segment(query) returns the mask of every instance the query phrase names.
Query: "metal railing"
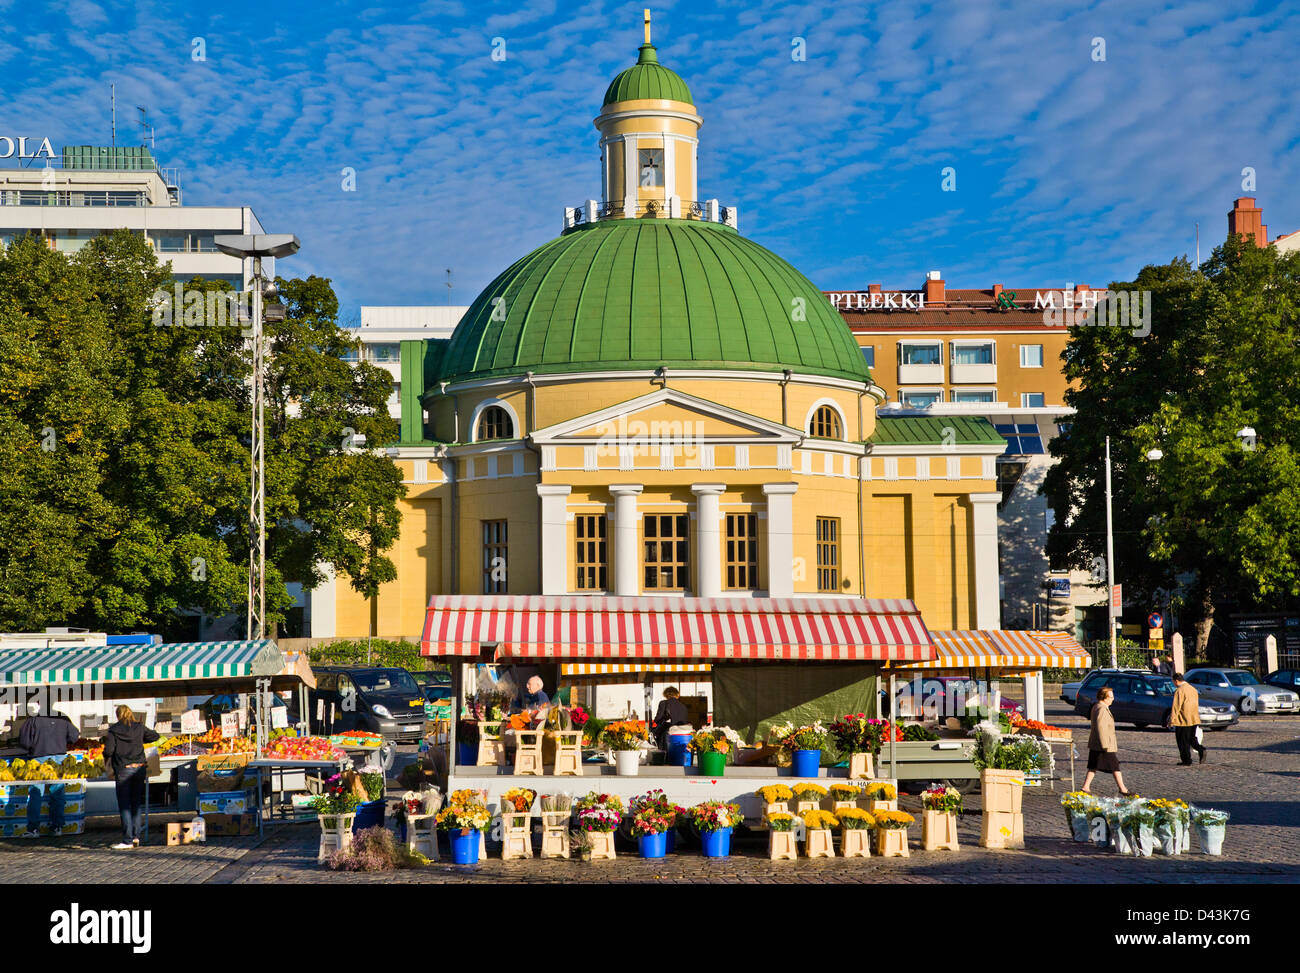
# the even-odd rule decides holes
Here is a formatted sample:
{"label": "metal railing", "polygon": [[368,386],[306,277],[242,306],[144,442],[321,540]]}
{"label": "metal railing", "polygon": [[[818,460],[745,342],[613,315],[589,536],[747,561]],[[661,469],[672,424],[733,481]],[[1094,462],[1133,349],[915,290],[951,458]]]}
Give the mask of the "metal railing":
{"label": "metal railing", "polygon": [[[718,222],[735,227],[737,223],[737,211],[735,207],[721,206],[714,201],[680,200],[637,200],[630,209],[624,200],[589,201],[578,207],[565,208],[565,228],[587,223],[589,209],[594,205],[594,219],[599,220],[622,218],[670,218]],[[709,211],[716,206],[716,216]]]}
{"label": "metal railing", "polygon": [[143,192],[104,190],[97,191],[79,190],[34,190],[0,190],[0,205],[19,206],[125,207],[137,207],[151,205],[148,194]]}

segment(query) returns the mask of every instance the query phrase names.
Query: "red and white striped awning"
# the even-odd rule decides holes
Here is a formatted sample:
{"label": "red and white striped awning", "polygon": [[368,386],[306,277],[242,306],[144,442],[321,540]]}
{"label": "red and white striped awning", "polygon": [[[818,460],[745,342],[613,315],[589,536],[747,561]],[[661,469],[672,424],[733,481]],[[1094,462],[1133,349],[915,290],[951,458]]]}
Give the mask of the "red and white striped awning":
{"label": "red and white striped awning", "polygon": [[898,667],[909,669],[944,669],[989,668],[1028,670],[1047,668],[1089,668],[1092,660],[1071,634],[1060,632],[1002,630],[947,630],[930,632],[937,655],[932,660],[908,664]]}
{"label": "red and white striped awning", "polygon": [[625,597],[609,596],[481,596],[433,596],[428,607],[420,651],[427,656],[452,657],[477,656],[484,647],[494,647],[497,660],[642,660],[662,665],[722,661],[923,661],[933,657],[932,641],[916,606],[909,600],[886,599]]}
{"label": "red and white striped awning", "polygon": [[661,664],[575,663],[566,663],[561,666],[561,676],[600,675],[639,674],[645,673],[662,674],[689,673],[710,673],[713,668],[710,663]]}

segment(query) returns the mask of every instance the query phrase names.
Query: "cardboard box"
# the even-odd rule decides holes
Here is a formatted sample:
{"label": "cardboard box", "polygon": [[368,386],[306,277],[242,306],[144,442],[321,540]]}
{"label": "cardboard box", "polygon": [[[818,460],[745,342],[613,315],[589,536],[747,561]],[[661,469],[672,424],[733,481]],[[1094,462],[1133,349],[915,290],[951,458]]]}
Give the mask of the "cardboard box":
{"label": "cardboard box", "polygon": [[221,792],[199,792],[198,797],[198,813],[203,814],[241,814],[249,810],[252,802],[249,793],[244,790]]}
{"label": "cardboard box", "polygon": [[256,815],[251,813],[229,814],[204,814],[205,825],[208,837],[235,837],[252,835],[256,829]]}
{"label": "cardboard box", "polygon": [[[8,820],[0,823],[0,837],[19,837],[26,833],[27,827],[25,817],[24,818]],[[67,815],[62,830],[58,833],[63,836],[83,834],[84,830],[84,816],[75,816]],[[48,820],[42,820],[39,826],[39,831],[42,836],[49,836],[51,832]]]}
{"label": "cardboard box", "polygon": [[174,822],[167,824],[167,836],[166,843],[168,847],[195,843],[194,828],[191,822]]}

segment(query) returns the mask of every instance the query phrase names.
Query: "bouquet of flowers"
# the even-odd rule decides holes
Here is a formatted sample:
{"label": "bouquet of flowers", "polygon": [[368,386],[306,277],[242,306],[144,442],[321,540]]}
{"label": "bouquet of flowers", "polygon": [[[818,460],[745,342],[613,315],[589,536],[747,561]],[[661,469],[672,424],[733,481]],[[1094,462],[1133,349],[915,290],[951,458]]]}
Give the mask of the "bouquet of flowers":
{"label": "bouquet of flowers", "polygon": [[872,814],[860,809],[852,808],[839,811],[840,824],[843,829],[850,830],[864,830],[874,828],[876,823]]}
{"label": "bouquet of flowers", "polygon": [[1075,791],[1064,794],[1060,802],[1066,810],[1073,813],[1086,815],[1089,810],[1097,804],[1097,797],[1087,792]]}
{"label": "bouquet of flowers", "polygon": [[599,739],[600,745],[615,751],[635,751],[641,749],[641,745],[649,739],[648,731],[644,721],[630,720],[609,722],[604,728]]}
{"label": "bouquet of flowers", "polygon": [[692,735],[688,744],[688,748],[692,753],[701,754],[714,752],[723,753],[728,759],[732,758],[734,752],[730,741],[720,728],[706,728],[696,732]]}
{"label": "bouquet of flowers", "polygon": [[874,817],[877,828],[889,830],[904,829],[914,823],[914,818],[909,814],[899,811],[881,811],[875,812]]}
{"label": "bouquet of flowers", "polygon": [[573,799],[571,795],[566,793],[554,795],[542,795],[541,800],[541,807],[544,812],[559,812],[570,811],[573,805]]}
{"label": "bouquet of flowers", "polygon": [[765,803],[773,803],[791,800],[794,795],[790,788],[782,784],[775,785],[767,785],[758,789],[755,794]]}
{"label": "bouquet of flowers", "polygon": [[830,812],[819,810],[808,810],[800,814],[807,830],[828,830],[839,826],[839,820]]}
{"label": "bouquet of flowers", "polygon": [[578,825],[580,829],[591,832],[611,832],[615,830],[621,821],[622,816],[620,812],[606,807],[592,807],[578,813]]}
{"label": "bouquet of flowers", "polygon": [[656,788],[635,797],[630,801],[629,810],[634,816],[644,811],[650,811],[659,816],[666,818],[671,827],[679,808],[668,800],[663,790]]}
{"label": "bouquet of flowers", "polygon": [[777,832],[788,832],[793,830],[793,815],[782,812],[775,812],[767,816],[767,821],[771,830]]}
{"label": "bouquet of flowers", "polygon": [[568,708],[568,713],[571,724],[574,729],[583,729],[586,725],[589,719],[589,715],[585,709],[579,705],[575,705]]}
{"label": "bouquet of flowers", "polygon": [[535,792],[526,788],[513,788],[502,794],[502,809],[521,813],[531,810],[534,801],[536,796]]}
{"label": "bouquet of flowers", "polygon": [[1221,810],[1196,808],[1191,813],[1193,823],[1202,828],[1225,826],[1229,819],[1229,813]]}
{"label": "bouquet of flowers", "polygon": [[699,832],[712,832],[732,827],[743,821],[738,804],[715,801],[706,801],[692,807],[689,811],[691,821]]}
{"label": "bouquet of flowers", "polygon": [[646,807],[634,814],[631,823],[631,828],[634,836],[653,835],[665,833],[672,827],[674,822],[671,817],[660,812],[652,807]]}
{"label": "bouquet of flowers", "polygon": [[444,808],[437,814],[436,821],[440,830],[465,832],[472,829],[481,831],[490,826],[492,818],[486,806],[477,800],[477,793],[473,802],[454,803]]}
{"label": "bouquet of flowers", "polygon": [[830,785],[829,790],[831,799],[837,801],[850,801],[855,799],[861,792],[861,788],[854,785],[843,783],[835,783]]}
{"label": "bouquet of flowers", "polygon": [[827,796],[827,789],[821,785],[809,783],[799,783],[794,785],[793,792],[795,799],[801,801],[819,801]]}
{"label": "bouquet of flowers", "polygon": [[813,724],[792,728],[781,743],[791,750],[821,750],[826,749],[828,740],[828,732],[819,720]]}
{"label": "bouquet of flowers", "polygon": [[876,801],[891,801],[897,798],[896,790],[892,784],[878,782],[866,785],[865,797],[869,800]]}
{"label": "bouquet of flowers", "polygon": [[962,810],[962,794],[953,787],[938,786],[924,791],[922,795],[922,805],[925,809],[947,814],[952,813],[960,814]]}
{"label": "bouquet of flowers", "polygon": [[361,802],[359,798],[350,792],[345,792],[340,788],[331,790],[312,799],[310,805],[319,815],[326,816],[349,814],[355,811]]}
{"label": "bouquet of flowers", "polygon": [[593,791],[573,802],[573,809],[580,815],[587,810],[599,808],[612,811],[621,816],[624,811],[624,806],[621,798],[616,795],[595,792]]}

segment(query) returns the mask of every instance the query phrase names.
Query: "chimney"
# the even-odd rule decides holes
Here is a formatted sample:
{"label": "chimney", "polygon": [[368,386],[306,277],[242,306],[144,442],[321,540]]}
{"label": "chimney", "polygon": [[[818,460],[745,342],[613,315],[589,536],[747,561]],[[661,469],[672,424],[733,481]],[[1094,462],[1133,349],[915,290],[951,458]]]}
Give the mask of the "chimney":
{"label": "chimney", "polygon": [[994,283],[992,290],[992,295],[995,300],[999,297],[1003,290],[1003,286],[999,283]]}
{"label": "chimney", "polygon": [[945,286],[939,270],[932,270],[927,274],[927,278],[924,284],[924,300],[927,305],[945,302]]}
{"label": "chimney", "polygon": [[1267,227],[1262,224],[1262,209],[1255,205],[1257,199],[1250,197],[1243,197],[1235,200],[1233,210],[1228,213],[1228,228],[1229,236],[1239,234],[1251,238],[1257,247],[1267,247]]}
{"label": "chimney", "polygon": [[870,284],[867,291],[871,294],[877,294],[881,293],[881,284]]}

